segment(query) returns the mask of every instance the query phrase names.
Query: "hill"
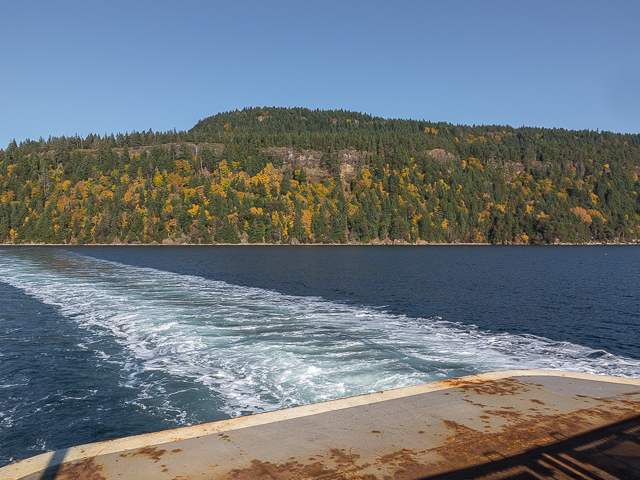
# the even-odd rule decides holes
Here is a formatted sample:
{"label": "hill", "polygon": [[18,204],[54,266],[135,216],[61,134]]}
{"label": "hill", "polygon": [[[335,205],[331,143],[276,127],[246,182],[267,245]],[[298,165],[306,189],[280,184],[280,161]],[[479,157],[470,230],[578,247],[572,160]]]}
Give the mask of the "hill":
{"label": "hill", "polygon": [[271,107],[220,113],[202,120],[187,132],[136,132],[105,136],[65,137],[13,142],[0,153],[0,243],[236,243],[240,242],[299,243],[542,243],[637,242],[640,236],[640,135],[506,126],[470,126],[424,121],[381,118],[354,112]]}

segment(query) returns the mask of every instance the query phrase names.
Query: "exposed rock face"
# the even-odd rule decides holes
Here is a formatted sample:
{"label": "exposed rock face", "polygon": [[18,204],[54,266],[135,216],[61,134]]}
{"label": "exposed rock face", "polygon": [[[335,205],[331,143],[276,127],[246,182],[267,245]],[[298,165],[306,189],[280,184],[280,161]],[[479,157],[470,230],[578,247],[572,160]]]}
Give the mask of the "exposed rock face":
{"label": "exposed rock face", "polygon": [[[283,157],[283,165],[293,168],[304,168],[307,173],[314,181],[318,181],[329,174],[322,168],[321,163],[323,153],[318,151],[308,150],[295,150],[284,147],[269,147],[265,151],[276,153]],[[341,179],[344,184],[348,184],[355,175],[362,160],[362,153],[355,150],[339,150],[337,155],[341,168]]]}
{"label": "exposed rock face", "polygon": [[269,147],[265,151],[276,153],[283,157],[284,166],[290,166],[293,168],[298,168],[302,167],[306,169],[320,168],[320,164],[323,153],[318,151],[308,150],[295,150],[284,147]]}
{"label": "exposed rock face", "polygon": [[431,157],[432,157],[439,161],[443,162],[454,158],[454,155],[445,151],[444,149],[437,148],[427,152]]}
{"label": "exposed rock face", "polygon": [[[328,172],[322,168],[321,163],[323,152],[311,150],[296,150],[286,147],[270,147],[262,149],[265,152],[270,152],[280,154],[283,158],[283,165],[296,169],[300,168],[304,168],[307,174],[315,181],[319,181],[328,175]],[[351,180],[356,174],[366,152],[359,152],[355,150],[346,150],[341,150],[336,153],[341,165],[341,179],[345,187],[349,184]],[[193,155],[197,155],[201,147],[206,146],[214,150],[217,154],[221,154],[224,149],[224,144],[220,143],[201,143],[197,145],[195,143],[187,142],[183,144],[190,150]],[[134,149],[128,149],[131,154],[141,153],[144,149],[147,153],[151,153],[151,146]],[[444,154],[444,149],[442,151],[446,159],[452,154]],[[173,145],[179,151],[181,145]],[[170,146],[166,143],[165,148]]]}
{"label": "exposed rock face", "polygon": [[361,153],[355,150],[342,150],[338,152],[338,156],[341,166],[341,178],[344,183],[349,183],[353,177],[357,174],[359,166],[362,164],[363,156]]}

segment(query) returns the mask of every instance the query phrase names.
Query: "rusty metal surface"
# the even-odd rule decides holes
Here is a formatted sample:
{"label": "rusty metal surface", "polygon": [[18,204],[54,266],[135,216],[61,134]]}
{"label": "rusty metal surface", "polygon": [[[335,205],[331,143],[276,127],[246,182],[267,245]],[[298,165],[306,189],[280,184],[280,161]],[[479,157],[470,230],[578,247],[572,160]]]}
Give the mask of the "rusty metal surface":
{"label": "rusty metal surface", "polygon": [[640,478],[640,414],[633,418],[570,438],[511,457],[497,459],[489,463],[430,477],[429,480],[508,480],[543,479],[602,479],[607,480]]}
{"label": "rusty metal surface", "polygon": [[[626,379],[561,372],[531,371],[510,371],[489,373],[236,419],[79,447],[35,457],[0,469],[0,479],[14,480],[57,479],[230,479],[348,479],[497,478],[617,478],[602,466],[611,459],[627,458],[625,465],[640,461],[640,441],[632,423],[640,413],[640,380]],[[613,442],[609,429],[617,425],[627,425],[617,438],[626,438],[624,442]],[[597,452],[601,453],[600,466],[585,461]],[[583,442],[560,450],[552,449],[577,439]],[[593,437],[605,430],[610,437]],[[525,463],[535,457],[534,463]],[[547,474],[556,471],[558,476]]]}

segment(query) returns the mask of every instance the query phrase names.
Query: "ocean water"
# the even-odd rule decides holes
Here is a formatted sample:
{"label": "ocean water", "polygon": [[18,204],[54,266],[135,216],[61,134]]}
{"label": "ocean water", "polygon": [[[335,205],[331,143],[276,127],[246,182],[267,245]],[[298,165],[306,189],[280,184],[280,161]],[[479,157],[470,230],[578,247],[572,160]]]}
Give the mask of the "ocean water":
{"label": "ocean water", "polygon": [[640,248],[631,246],[545,247],[430,246],[416,247],[324,246],[188,246],[180,247],[0,247],[0,466],[37,454],[74,445],[239,416],[464,375],[508,368],[549,368],[640,378]]}

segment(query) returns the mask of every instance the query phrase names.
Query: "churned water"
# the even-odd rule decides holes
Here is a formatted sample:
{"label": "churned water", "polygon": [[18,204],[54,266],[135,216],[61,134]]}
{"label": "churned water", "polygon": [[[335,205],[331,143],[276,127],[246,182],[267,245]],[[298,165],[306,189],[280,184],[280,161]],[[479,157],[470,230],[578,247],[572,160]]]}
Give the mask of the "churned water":
{"label": "churned water", "polygon": [[209,247],[164,247],[0,248],[0,466],[46,451],[85,443],[294,406],[480,372],[510,368],[547,368],[640,377],[640,247],[475,247],[453,246],[405,247],[318,247]]}

